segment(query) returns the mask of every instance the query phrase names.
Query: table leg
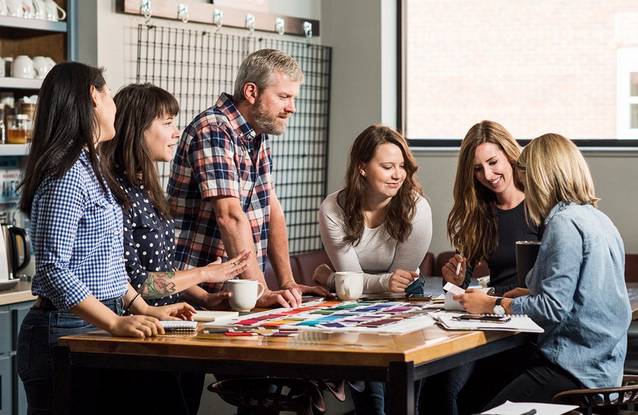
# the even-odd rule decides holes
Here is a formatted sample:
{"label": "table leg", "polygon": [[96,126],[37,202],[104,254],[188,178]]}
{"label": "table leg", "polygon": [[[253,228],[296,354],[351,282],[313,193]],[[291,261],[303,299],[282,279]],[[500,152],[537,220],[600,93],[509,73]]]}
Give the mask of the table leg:
{"label": "table leg", "polygon": [[414,362],[391,362],[389,366],[389,374],[387,384],[388,397],[390,405],[389,412],[392,415],[415,415],[414,382]]}

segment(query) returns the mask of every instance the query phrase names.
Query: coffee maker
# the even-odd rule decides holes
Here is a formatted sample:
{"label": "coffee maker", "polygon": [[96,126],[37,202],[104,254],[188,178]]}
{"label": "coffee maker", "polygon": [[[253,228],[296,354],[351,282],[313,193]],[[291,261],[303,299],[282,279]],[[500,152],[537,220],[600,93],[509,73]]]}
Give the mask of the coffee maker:
{"label": "coffee maker", "polygon": [[18,273],[24,269],[29,263],[31,259],[30,244],[29,238],[25,229],[10,224],[6,213],[0,213],[0,283],[20,277]]}

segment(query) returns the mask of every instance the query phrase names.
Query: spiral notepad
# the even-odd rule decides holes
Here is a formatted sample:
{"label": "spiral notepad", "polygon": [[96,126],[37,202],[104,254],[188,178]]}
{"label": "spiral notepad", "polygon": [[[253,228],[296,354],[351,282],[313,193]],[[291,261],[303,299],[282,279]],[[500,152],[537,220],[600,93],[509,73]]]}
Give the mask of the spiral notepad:
{"label": "spiral notepad", "polygon": [[532,319],[525,315],[511,315],[512,318],[506,322],[492,322],[480,320],[459,320],[454,318],[460,315],[459,313],[443,312],[438,312],[429,314],[444,328],[450,330],[484,330],[507,331],[514,331],[538,333],[545,332],[542,328],[535,323]]}
{"label": "spiral notepad", "polygon": [[168,320],[170,321],[160,321],[160,323],[166,332],[192,332],[196,331],[197,327],[197,321],[174,320],[176,321]]}

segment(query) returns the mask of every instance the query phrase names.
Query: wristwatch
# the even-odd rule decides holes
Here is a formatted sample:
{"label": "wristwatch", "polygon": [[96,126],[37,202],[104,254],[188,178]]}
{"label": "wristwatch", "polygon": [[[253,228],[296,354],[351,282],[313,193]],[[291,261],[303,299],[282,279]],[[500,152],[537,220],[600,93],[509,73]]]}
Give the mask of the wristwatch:
{"label": "wristwatch", "polygon": [[503,298],[501,297],[497,297],[495,303],[493,310],[493,313],[497,315],[501,316],[505,315],[505,310],[503,306],[501,305]]}

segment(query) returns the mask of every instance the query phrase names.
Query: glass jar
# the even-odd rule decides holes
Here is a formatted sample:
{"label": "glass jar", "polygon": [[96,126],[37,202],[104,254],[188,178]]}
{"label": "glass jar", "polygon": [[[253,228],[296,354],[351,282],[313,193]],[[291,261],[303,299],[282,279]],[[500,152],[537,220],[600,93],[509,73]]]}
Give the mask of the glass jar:
{"label": "glass jar", "polygon": [[30,122],[28,115],[24,114],[16,114],[18,115],[8,117],[8,121],[6,137],[6,142],[9,144],[26,144],[28,136],[29,136]]}

